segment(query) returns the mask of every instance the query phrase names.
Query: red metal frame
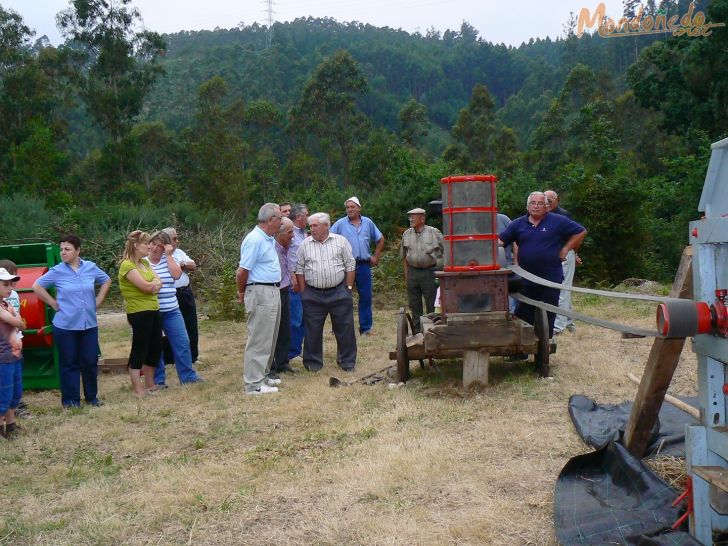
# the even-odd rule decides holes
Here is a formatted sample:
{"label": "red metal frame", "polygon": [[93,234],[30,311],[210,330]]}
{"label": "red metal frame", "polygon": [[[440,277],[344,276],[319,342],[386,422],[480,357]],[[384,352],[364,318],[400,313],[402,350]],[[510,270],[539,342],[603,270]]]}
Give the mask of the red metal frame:
{"label": "red metal frame", "polygon": [[[452,203],[452,183],[479,182],[490,183],[491,201],[491,207],[451,207],[443,208],[443,223],[447,215],[448,227],[448,232],[453,234],[453,216],[458,213],[475,212],[493,212],[491,234],[487,235],[473,234],[474,235],[444,236],[445,240],[451,241],[466,240],[490,240],[497,239],[497,195],[495,189],[495,184],[499,179],[494,175],[461,175],[445,177],[440,180],[441,184],[447,184],[448,203]],[[492,252],[492,265],[464,266],[445,266],[443,270],[453,272],[476,271],[489,271],[501,269],[497,262],[497,245],[493,245]],[[454,245],[449,244],[449,262],[454,264]]]}

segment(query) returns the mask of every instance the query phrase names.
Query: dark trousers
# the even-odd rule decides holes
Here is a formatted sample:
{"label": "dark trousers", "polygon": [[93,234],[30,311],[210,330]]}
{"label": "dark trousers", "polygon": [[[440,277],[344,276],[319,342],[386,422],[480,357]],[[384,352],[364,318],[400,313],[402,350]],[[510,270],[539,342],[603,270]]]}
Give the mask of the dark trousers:
{"label": "dark trousers", "polygon": [[[536,285],[524,280],[523,285],[520,292],[526,297],[553,305],[558,306],[560,290]],[[533,325],[535,318],[535,307],[518,301],[514,315]],[[553,337],[554,324],[556,315],[555,313],[547,312],[549,328],[549,338]]]}
{"label": "dark trousers", "polygon": [[351,370],[355,367],[357,350],[353,311],[353,301],[351,291],[342,283],[333,289],[318,289],[308,285],[302,295],[302,299],[305,331],[305,341],[303,353],[303,363],[305,368],[313,371],[320,370],[323,366],[323,333],[324,325],[327,315],[331,316],[332,327],[337,343],[337,363],[343,369]]}
{"label": "dark trousers", "polygon": [[290,315],[289,296],[290,289],[287,287],[280,290],[280,301],[281,305],[280,312],[280,320],[278,334],[275,347],[273,361],[271,365],[271,372],[279,372],[288,366],[289,362],[288,358],[291,342]]}
{"label": "dark trousers", "polygon": [[80,406],[80,383],[82,379],[85,402],[92,402],[97,399],[98,389],[97,379],[98,371],[98,328],[92,328],[85,330],[66,330],[54,326],[53,337],[58,352],[61,395],[61,400],[64,407]]}
{"label": "dark trousers", "polygon": [[409,265],[408,270],[407,289],[408,301],[412,314],[415,332],[420,332],[420,318],[423,314],[423,297],[427,313],[433,313],[437,289],[435,281],[435,267],[424,269],[415,268]]}
{"label": "dark trousers", "polygon": [[152,367],[157,367],[159,363],[162,352],[162,320],[160,311],[143,311],[127,314],[127,319],[132,329],[132,340],[128,367],[132,369],[141,370],[144,365]]}
{"label": "dark trousers", "polygon": [[[196,304],[193,292],[190,285],[185,287],[177,288],[176,293],[180,311],[182,315],[189,340],[192,359],[192,363],[196,363],[198,356],[198,326]],[[166,335],[163,339],[164,361],[165,364],[170,364],[174,362],[173,352]]]}

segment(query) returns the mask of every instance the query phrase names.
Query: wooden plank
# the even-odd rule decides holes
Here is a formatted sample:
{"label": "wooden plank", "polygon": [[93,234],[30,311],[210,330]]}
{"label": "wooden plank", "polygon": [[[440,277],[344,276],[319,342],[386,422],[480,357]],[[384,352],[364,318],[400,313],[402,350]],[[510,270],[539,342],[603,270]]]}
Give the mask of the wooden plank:
{"label": "wooden plank", "polygon": [[463,387],[468,388],[475,383],[479,383],[483,385],[488,385],[489,361],[489,353],[480,351],[472,351],[468,350],[463,353]]}
{"label": "wooden plank", "polygon": [[98,360],[98,368],[102,373],[123,374],[127,373],[128,358],[103,358]]}
{"label": "wooden plank", "polygon": [[[481,324],[466,324],[455,326],[442,325],[433,327],[425,333],[425,348],[427,353],[435,355],[442,350],[456,349],[467,350],[477,350],[483,346],[496,347],[506,347],[514,345],[531,344],[534,340],[532,326],[528,329],[524,328],[514,320],[492,324],[487,327]],[[527,335],[530,328],[531,336]]]}
{"label": "wooden plank", "polygon": [[728,492],[728,468],[716,466],[692,466],[692,471],[697,475],[709,483],[713,485],[722,491]]}
{"label": "wooden plank", "polygon": [[[684,339],[655,339],[638,390],[627,425],[624,438],[624,445],[632,455],[641,458],[645,452],[660,409],[676,368],[685,342]],[[692,294],[692,248],[687,246],[682,255],[680,264],[671,290],[670,297],[685,297]]]}
{"label": "wooden plank", "polygon": [[446,325],[479,324],[486,327],[493,324],[502,324],[508,320],[508,311],[497,311],[495,312],[471,313],[460,313],[448,315],[446,318]]}

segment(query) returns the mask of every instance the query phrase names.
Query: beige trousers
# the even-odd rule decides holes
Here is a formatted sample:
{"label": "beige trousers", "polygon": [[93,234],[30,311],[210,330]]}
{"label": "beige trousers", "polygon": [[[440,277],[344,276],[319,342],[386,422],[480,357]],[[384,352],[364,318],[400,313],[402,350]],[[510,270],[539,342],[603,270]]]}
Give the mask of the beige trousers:
{"label": "beige trousers", "polygon": [[279,288],[275,286],[250,285],[245,288],[244,300],[246,312],[248,316],[247,327],[247,340],[244,355],[244,369],[243,374],[244,388],[246,392],[252,392],[263,385],[272,362],[278,332],[280,317],[280,295]]}

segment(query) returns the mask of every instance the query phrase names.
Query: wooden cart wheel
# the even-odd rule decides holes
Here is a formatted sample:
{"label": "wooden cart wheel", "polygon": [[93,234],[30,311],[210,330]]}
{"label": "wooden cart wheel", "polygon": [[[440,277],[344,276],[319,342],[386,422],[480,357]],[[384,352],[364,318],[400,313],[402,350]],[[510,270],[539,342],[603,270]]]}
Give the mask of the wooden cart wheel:
{"label": "wooden cart wheel", "polygon": [[406,343],[408,331],[408,322],[407,315],[404,308],[400,308],[397,318],[397,344],[396,348],[398,377],[400,382],[406,382],[409,378],[409,358]]}
{"label": "wooden cart wheel", "polygon": [[535,308],[534,322],[535,334],[538,339],[538,349],[535,358],[536,366],[540,377],[550,377],[549,363],[550,349],[549,328],[547,312],[540,308]]}

